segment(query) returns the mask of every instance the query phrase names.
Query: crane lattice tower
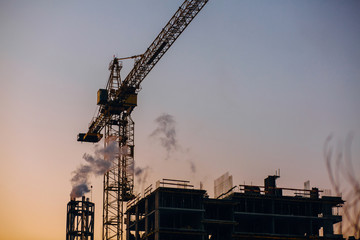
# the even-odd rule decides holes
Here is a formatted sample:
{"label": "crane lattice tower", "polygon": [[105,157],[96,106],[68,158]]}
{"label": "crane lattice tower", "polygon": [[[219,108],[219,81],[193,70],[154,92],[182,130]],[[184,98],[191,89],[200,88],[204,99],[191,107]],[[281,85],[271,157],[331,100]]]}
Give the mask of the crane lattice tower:
{"label": "crane lattice tower", "polygon": [[110,74],[106,88],[98,90],[98,101],[99,109],[96,117],[91,121],[87,133],[80,133],[78,136],[78,141],[85,142],[99,142],[103,136],[102,131],[105,133],[104,142],[105,148],[111,144],[116,144],[118,148],[116,157],[112,159],[112,168],[104,174],[103,205],[103,240],[118,239],[123,239],[124,225],[124,205],[128,201],[134,198],[134,122],[131,117],[131,113],[137,105],[137,95],[140,90],[140,84],[156,64],[195,17],[209,0],[185,0],[156,38],[147,49],[144,54],[134,56],[135,60],[135,65],[124,80],[121,79],[120,74],[122,67],[121,59],[114,57],[109,66]]}

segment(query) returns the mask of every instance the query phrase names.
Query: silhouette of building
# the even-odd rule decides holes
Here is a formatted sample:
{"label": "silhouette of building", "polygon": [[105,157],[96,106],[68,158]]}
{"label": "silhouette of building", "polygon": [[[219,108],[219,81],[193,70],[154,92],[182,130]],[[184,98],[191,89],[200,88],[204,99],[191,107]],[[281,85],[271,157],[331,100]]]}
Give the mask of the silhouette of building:
{"label": "silhouette of building", "polygon": [[[196,189],[186,181],[165,179],[157,184],[156,188],[152,192],[152,186],[146,189],[143,198],[138,197],[128,204],[126,214],[127,240],[139,239],[154,240],[203,240],[208,239],[215,240],[260,239],[343,239],[343,236],[334,234],[333,225],[342,221],[342,217],[336,213],[337,208],[341,207],[344,202],[340,197],[320,196],[318,188],[312,188],[311,190],[301,189],[280,188],[276,187],[276,176],[270,176],[264,180],[264,186],[237,185],[217,198],[209,198],[206,191],[201,189]],[[293,196],[286,195],[289,191]]]}

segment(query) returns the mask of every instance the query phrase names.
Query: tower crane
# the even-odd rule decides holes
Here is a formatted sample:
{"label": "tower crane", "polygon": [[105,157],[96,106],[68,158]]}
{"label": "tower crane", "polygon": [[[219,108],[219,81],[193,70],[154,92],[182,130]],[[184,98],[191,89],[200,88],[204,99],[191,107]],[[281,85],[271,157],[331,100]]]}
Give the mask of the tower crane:
{"label": "tower crane", "polygon": [[123,58],[113,58],[109,65],[110,75],[105,89],[100,89],[97,93],[97,104],[99,108],[97,115],[90,123],[87,132],[78,134],[77,140],[81,142],[90,142],[95,143],[100,141],[104,135],[104,144],[106,148],[111,143],[116,143],[119,150],[116,156],[112,161],[112,167],[104,174],[103,187],[103,240],[118,239],[123,239],[123,227],[124,204],[128,201],[134,198],[134,122],[131,117],[131,113],[137,105],[137,97],[141,83],[156,64],[200,11],[209,0],[185,0],[169,21],[151,44],[143,54],[134,56],[129,58],[135,58],[135,65],[123,81],[120,76]]}

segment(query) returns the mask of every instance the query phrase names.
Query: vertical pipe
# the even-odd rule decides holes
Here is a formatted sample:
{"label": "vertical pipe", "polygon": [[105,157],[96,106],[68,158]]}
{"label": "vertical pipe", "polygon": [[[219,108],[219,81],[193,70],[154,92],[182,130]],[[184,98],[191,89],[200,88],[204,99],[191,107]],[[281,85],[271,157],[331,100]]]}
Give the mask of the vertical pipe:
{"label": "vertical pipe", "polygon": [[86,240],[85,237],[85,196],[82,196],[81,207],[81,216],[82,214],[81,221],[81,240]]}

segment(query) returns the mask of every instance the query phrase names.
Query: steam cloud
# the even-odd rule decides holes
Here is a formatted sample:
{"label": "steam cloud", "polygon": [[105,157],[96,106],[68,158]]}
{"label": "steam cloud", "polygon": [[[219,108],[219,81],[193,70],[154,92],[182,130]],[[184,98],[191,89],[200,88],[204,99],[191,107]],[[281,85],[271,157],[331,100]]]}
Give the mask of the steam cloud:
{"label": "steam cloud", "polygon": [[150,135],[150,137],[153,137],[158,139],[167,152],[167,159],[173,150],[177,150],[178,146],[177,140],[176,137],[176,131],[175,127],[176,123],[173,116],[169,114],[165,113],[155,119],[156,124],[157,122],[157,127]]}
{"label": "steam cloud", "polygon": [[194,162],[195,161],[189,160],[188,161],[190,165],[190,168],[192,173],[196,173],[196,166]]}
{"label": "steam cloud", "polygon": [[134,172],[136,176],[138,176],[142,174],[148,167],[144,168],[138,167],[136,167]]}
{"label": "steam cloud", "polygon": [[69,197],[74,198],[80,197],[86,193],[90,191],[88,186],[89,184],[89,176],[93,175],[97,176],[102,175],[106,172],[111,168],[112,162],[118,153],[119,152],[117,142],[113,142],[104,148],[95,149],[94,155],[89,154],[85,153],[82,158],[87,162],[79,167],[73,172],[73,177],[71,178],[72,190]]}
{"label": "steam cloud", "polygon": [[149,167],[147,166],[143,168],[139,167],[136,167],[134,171],[134,173],[137,178],[137,183],[143,186],[146,182],[149,170]]}
{"label": "steam cloud", "polygon": [[[182,153],[184,155],[189,155],[189,149],[184,150],[182,146],[178,143],[176,131],[176,122],[173,116],[169,114],[165,113],[155,119],[157,126],[156,128],[150,135],[151,138],[154,138],[159,141],[162,147],[166,150],[167,154],[165,161],[169,158],[171,153],[175,151]],[[188,160],[188,161],[190,169],[193,174],[195,174],[197,168],[195,162],[191,159]]]}

